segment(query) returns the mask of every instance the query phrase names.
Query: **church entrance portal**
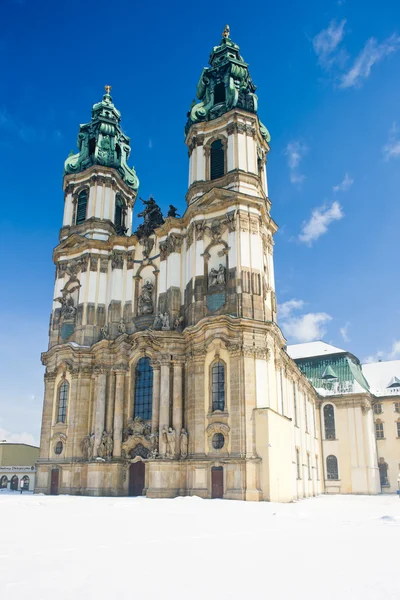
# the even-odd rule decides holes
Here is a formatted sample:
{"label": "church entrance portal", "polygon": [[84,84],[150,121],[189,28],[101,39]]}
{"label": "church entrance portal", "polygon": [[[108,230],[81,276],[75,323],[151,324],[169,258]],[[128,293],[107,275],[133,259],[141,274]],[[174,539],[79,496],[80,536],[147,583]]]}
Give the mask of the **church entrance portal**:
{"label": "church entrance portal", "polygon": [[211,472],[212,487],[212,491],[211,498],[223,498],[224,491],[223,488],[223,467],[212,467]]}
{"label": "church entrance portal", "polygon": [[129,496],[140,496],[143,494],[143,490],[145,486],[145,463],[141,461],[130,464],[129,475]]}
{"label": "church entrance portal", "polygon": [[51,474],[51,485],[50,494],[53,495],[58,495],[59,481],[59,470],[57,469],[52,469]]}

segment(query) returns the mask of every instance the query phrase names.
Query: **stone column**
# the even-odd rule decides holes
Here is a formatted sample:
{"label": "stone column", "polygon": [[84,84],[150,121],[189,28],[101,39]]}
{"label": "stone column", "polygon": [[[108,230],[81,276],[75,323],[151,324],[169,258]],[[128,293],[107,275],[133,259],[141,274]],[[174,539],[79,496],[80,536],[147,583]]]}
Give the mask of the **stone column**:
{"label": "stone column", "polygon": [[43,408],[42,417],[41,437],[40,442],[40,459],[49,459],[50,448],[51,428],[53,424],[53,414],[54,398],[56,374],[52,373],[46,373],[44,377],[45,383]]}
{"label": "stone column", "polygon": [[182,374],[183,366],[181,362],[174,362],[173,365],[173,429],[175,430],[176,448],[176,454],[179,458],[180,454],[180,435],[182,427]]}
{"label": "stone column", "polygon": [[163,436],[163,430],[169,427],[170,393],[170,363],[169,358],[161,361],[160,391],[159,425],[159,452],[161,456],[165,456],[166,450],[166,445]]}
{"label": "stone column", "polygon": [[95,436],[94,457],[98,457],[98,448],[101,442],[102,434],[104,430],[105,422],[106,393],[106,385],[107,377],[105,371],[100,371],[97,375],[97,395],[96,400],[95,423]]}
{"label": "stone column", "polygon": [[152,434],[159,430],[159,422],[160,400],[160,366],[158,363],[152,362],[153,372],[153,385],[152,408]]}
{"label": "stone column", "polygon": [[124,398],[125,384],[125,377],[126,369],[118,369],[116,372],[115,393],[114,414],[113,444],[113,458],[120,458],[121,456],[122,443],[123,423]]}

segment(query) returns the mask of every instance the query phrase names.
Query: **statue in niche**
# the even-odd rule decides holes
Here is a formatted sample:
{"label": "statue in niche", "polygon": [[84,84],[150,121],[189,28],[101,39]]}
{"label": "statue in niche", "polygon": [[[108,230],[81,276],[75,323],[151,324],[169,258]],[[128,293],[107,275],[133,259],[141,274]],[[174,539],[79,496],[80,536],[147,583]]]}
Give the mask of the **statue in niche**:
{"label": "statue in niche", "polygon": [[220,263],[217,275],[217,284],[223,286],[226,284],[226,268],[221,264]]}
{"label": "statue in niche", "polygon": [[185,429],[183,428],[182,428],[180,436],[180,449],[181,457],[182,459],[186,459],[188,454],[188,435]]}
{"label": "statue in niche", "polygon": [[62,296],[55,298],[55,301],[61,303],[61,314],[63,319],[70,320],[74,320],[76,313],[76,309],[72,295],[80,286],[78,284],[67,291],[66,286],[61,292]]}
{"label": "statue in niche", "polygon": [[169,205],[169,209],[167,215],[167,217],[177,218],[181,216],[180,215],[177,211],[178,209],[172,205]]}
{"label": "statue in niche", "polygon": [[211,268],[210,272],[209,273],[209,279],[208,277],[209,283],[208,287],[210,288],[216,285],[217,285],[218,272],[215,268]]}
{"label": "statue in niche", "polygon": [[150,197],[147,201],[141,198],[141,200],[145,206],[144,210],[140,213],[138,215],[139,218],[143,217],[144,221],[143,224],[140,225],[135,233],[139,239],[150,236],[156,228],[160,227],[164,222],[160,208],[155,201],[153,197]]}
{"label": "statue in niche", "polygon": [[153,329],[158,331],[162,329],[163,319],[163,314],[161,313],[157,313],[153,323]]}
{"label": "statue in niche", "polygon": [[170,330],[170,321],[168,313],[164,313],[162,316],[162,330]]}
{"label": "statue in niche", "polygon": [[121,318],[118,326],[118,330],[122,335],[122,333],[126,333],[126,326],[124,322],[123,318]]}
{"label": "statue in niche", "polygon": [[170,426],[167,430],[167,427],[164,427],[163,434],[163,439],[166,445],[166,457],[169,458],[174,458],[175,456],[175,449],[176,443],[175,432]]}
{"label": "statue in niche", "polygon": [[150,280],[146,280],[146,281],[142,287],[141,294],[138,300],[138,305],[139,315],[146,315],[153,314],[154,308],[152,297],[154,286]]}

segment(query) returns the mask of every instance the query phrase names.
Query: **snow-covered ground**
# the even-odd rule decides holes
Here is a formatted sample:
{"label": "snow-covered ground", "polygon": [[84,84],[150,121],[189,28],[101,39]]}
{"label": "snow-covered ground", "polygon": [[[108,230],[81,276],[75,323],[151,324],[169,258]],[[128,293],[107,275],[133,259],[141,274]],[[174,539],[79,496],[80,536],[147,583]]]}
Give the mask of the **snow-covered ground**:
{"label": "snow-covered ground", "polygon": [[151,500],[143,498],[95,498],[60,496],[56,497],[14,493],[0,493],[0,598],[17,600],[56,600],[173,599],[251,599],[292,600],[307,599],[374,600],[399,598],[400,500],[395,496],[325,496],[292,504],[256,503],[200,499],[196,497],[170,500]]}

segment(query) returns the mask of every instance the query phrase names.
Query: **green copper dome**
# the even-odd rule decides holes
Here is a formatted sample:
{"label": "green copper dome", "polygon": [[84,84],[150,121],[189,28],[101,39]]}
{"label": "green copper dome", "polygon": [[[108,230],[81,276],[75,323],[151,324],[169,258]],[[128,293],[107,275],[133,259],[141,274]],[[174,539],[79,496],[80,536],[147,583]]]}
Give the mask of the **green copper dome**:
{"label": "green copper dome", "polygon": [[[209,60],[210,67],[204,68],[197,86],[197,96],[200,102],[193,104],[188,115],[188,119],[185,129],[186,134],[191,125],[198,122],[212,120],[235,108],[240,108],[253,113],[257,113],[258,107],[258,99],[255,93],[256,88],[249,73],[248,67],[239,52],[240,48],[229,37],[230,33],[229,26],[226,26],[221,43],[213,48]],[[261,133],[268,143],[270,140],[270,135],[264,125],[260,122]]]}
{"label": "green copper dome", "polygon": [[105,86],[106,91],[101,102],[94,104],[92,110],[92,118],[90,122],[80,126],[77,143],[79,152],[68,157],[65,162],[64,171],[65,175],[83,171],[93,165],[100,165],[116,169],[121,177],[128,186],[137,192],[139,185],[139,180],[133,167],[129,167],[127,163],[130,153],[130,138],[123,133],[120,126],[121,114],[115,107],[110,96],[110,86]]}

